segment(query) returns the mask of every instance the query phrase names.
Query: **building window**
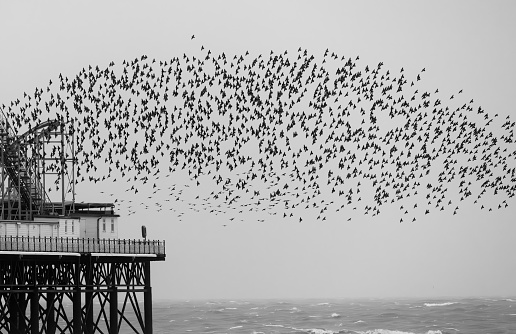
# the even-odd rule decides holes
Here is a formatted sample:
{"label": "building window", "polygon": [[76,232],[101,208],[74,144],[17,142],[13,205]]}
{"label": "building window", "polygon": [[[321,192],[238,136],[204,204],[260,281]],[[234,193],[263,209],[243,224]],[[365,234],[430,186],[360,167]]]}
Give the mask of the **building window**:
{"label": "building window", "polygon": [[115,228],[114,224],[114,220],[115,219],[111,218],[111,233],[114,233]]}
{"label": "building window", "polygon": [[73,235],[74,232],[74,222],[72,219],[71,226],[71,231]]}
{"label": "building window", "polygon": [[67,233],[68,228],[67,230],[68,225],[67,227],[67,222],[65,219],[65,227],[64,232]]}
{"label": "building window", "polygon": [[103,218],[103,232],[106,232],[106,225],[105,218]]}

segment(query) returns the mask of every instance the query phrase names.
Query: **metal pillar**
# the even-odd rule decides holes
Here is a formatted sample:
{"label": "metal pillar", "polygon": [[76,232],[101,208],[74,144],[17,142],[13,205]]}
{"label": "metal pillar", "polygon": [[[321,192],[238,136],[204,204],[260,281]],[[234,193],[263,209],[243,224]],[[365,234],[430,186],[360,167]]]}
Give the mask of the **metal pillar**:
{"label": "metal pillar", "polygon": [[33,286],[33,290],[30,294],[31,304],[30,312],[31,316],[31,334],[39,334],[39,291],[37,283],[36,285],[37,279],[37,267],[34,262],[32,265]]}
{"label": "metal pillar", "polygon": [[118,294],[116,282],[116,266],[112,262],[111,266],[110,283],[110,295],[109,299],[110,307],[110,334],[118,334]]}
{"label": "metal pillar", "polygon": [[37,286],[36,286],[31,294],[31,309],[30,313],[31,315],[31,334],[39,334],[39,292]]}
{"label": "metal pillar", "polygon": [[4,170],[5,166],[4,155],[4,146],[5,148],[4,141],[5,134],[0,132],[0,140],[1,140],[0,144],[2,149],[0,151],[1,175],[1,197],[2,201],[1,216],[2,219],[5,219],[4,213],[5,207],[5,183]]}
{"label": "metal pillar", "polygon": [[91,256],[89,256],[89,260],[86,264],[86,274],[85,278],[86,282],[85,303],[85,310],[86,314],[85,325],[85,334],[94,334],[93,323],[93,302],[94,298],[93,289],[93,274],[92,269],[93,271],[91,260]]}
{"label": "metal pillar", "polygon": [[146,262],[144,265],[144,281],[145,285],[144,296],[144,306],[145,328],[145,334],[153,334],[152,313],[152,290],[151,285],[150,266],[150,262]]}
{"label": "metal pillar", "polygon": [[10,333],[21,334],[25,334],[26,332],[25,312],[26,312],[27,301],[25,299],[25,293],[21,292],[16,292],[10,295],[10,307],[9,311],[10,315]]}
{"label": "metal pillar", "polygon": [[47,293],[46,314],[46,333],[49,334],[55,334],[56,330],[56,326],[55,305],[55,293],[54,293],[52,288],[50,287],[48,288],[47,289]]}
{"label": "metal pillar", "polygon": [[118,334],[119,330],[118,325],[118,294],[116,285],[111,287],[110,298],[110,334]]}
{"label": "metal pillar", "polygon": [[73,294],[73,334],[80,334],[81,332],[82,311],[81,304],[81,297],[80,274],[80,262],[75,263],[75,271],[76,269],[75,276],[75,286]]}
{"label": "metal pillar", "polygon": [[[8,301],[9,315],[9,326],[10,332],[15,334],[19,333],[18,328],[18,312],[19,314],[18,306],[17,295],[16,293],[12,293],[9,297]],[[13,292],[15,291],[13,288]]]}
{"label": "metal pillar", "polygon": [[61,199],[62,211],[61,213],[64,217],[65,213],[65,154],[64,149],[65,151],[64,136],[64,123],[61,122],[60,126],[61,134],[61,157],[60,155],[61,163]]}

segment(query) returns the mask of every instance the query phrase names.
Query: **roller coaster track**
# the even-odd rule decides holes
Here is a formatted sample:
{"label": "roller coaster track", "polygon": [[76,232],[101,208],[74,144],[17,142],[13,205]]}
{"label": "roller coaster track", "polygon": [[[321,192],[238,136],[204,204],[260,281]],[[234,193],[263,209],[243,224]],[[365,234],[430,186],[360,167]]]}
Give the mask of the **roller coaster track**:
{"label": "roller coaster track", "polygon": [[[27,147],[36,143],[44,137],[48,137],[51,132],[59,128],[61,124],[59,121],[53,120],[47,121],[40,124],[21,135],[17,136],[9,125],[8,121],[3,112],[0,115],[0,135],[3,136],[0,147],[0,153],[2,157],[0,162],[11,182],[11,186],[16,194],[14,197],[18,202],[18,219],[22,219],[22,212],[26,218],[32,219],[33,214],[45,214],[51,209],[52,203],[42,184],[36,165],[31,162],[27,154]],[[5,197],[2,199],[5,204]]]}

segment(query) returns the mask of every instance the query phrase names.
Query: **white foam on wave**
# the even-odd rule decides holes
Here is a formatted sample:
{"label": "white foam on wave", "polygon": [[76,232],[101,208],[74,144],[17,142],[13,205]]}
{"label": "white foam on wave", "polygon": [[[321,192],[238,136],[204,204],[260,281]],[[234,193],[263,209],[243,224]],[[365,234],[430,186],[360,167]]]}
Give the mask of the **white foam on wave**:
{"label": "white foam on wave", "polygon": [[244,327],[242,326],[236,326],[229,328],[229,330],[238,329]]}
{"label": "white foam on wave", "polygon": [[331,330],[322,329],[322,328],[307,329],[291,328],[292,329],[296,331],[300,331],[304,332],[308,334],[334,334],[338,333]]}
{"label": "white foam on wave", "polygon": [[331,316],[333,318],[339,318],[340,316],[340,314],[336,313],[332,313]]}
{"label": "white foam on wave", "polygon": [[516,300],[508,298],[503,300],[505,301],[512,302],[516,302]]}
{"label": "white foam on wave", "polygon": [[424,303],[425,306],[430,307],[434,307],[447,306],[455,304],[457,304],[457,302],[445,302],[443,303]]}
{"label": "white foam on wave", "polygon": [[[414,334],[416,333],[395,330],[381,329],[376,329],[374,330],[363,331],[359,331],[356,333],[363,334]],[[430,330],[425,334],[441,334],[443,333],[439,330]]]}

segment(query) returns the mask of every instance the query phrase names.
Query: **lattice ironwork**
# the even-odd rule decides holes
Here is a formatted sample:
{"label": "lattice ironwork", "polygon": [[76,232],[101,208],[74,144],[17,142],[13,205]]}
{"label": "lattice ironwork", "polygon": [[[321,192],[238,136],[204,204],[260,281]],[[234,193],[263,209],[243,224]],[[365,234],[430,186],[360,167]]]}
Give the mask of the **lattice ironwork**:
{"label": "lattice ironwork", "polygon": [[121,331],[147,334],[152,332],[152,295],[150,283],[150,262],[157,258],[134,258],[100,257],[84,254],[80,256],[37,256],[1,255],[0,260],[0,333],[74,333],[96,333],[115,334]]}
{"label": "lattice ironwork", "polygon": [[[75,155],[73,131],[67,128],[63,122],[58,120],[49,120],[41,123],[20,135],[16,134],[10,126],[4,114],[0,112],[0,196],[1,205],[0,219],[17,220],[32,220],[35,215],[42,215],[54,213],[65,215],[65,201],[72,202],[71,209],[75,201]],[[54,186],[61,189],[59,201],[52,202],[47,189]]]}

